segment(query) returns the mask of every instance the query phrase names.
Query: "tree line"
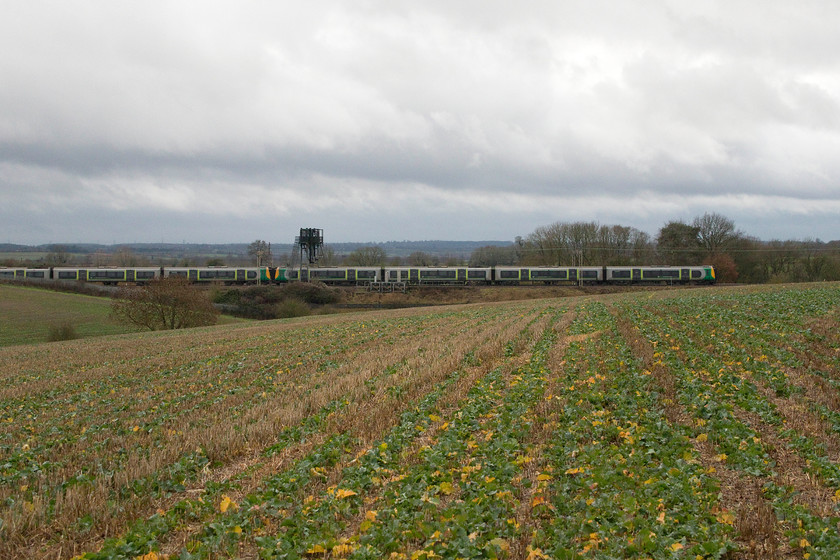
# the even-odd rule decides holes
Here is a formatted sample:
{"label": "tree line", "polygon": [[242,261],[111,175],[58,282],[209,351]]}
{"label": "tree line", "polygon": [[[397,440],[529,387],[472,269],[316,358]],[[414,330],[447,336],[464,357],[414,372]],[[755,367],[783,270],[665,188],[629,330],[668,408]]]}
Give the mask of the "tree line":
{"label": "tree line", "polygon": [[[762,241],[739,230],[732,219],[717,213],[707,213],[688,222],[672,220],[662,226],[654,238],[635,228],[617,225],[600,225],[596,222],[561,222],[538,228],[527,237],[518,239],[507,251],[513,262],[532,265],[689,265],[710,264],[716,267],[719,279],[724,282],[760,283],[840,280],[840,240],[827,243],[817,240]],[[490,264],[489,260],[476,259],[474,264]]]}
{"label": "tree line", "polygon": [[819,281],[840,280],[840,241],[824,242],[817,240],[760,240],[739,230],[732,219],[717,213],[706,213],[690,221],[672,220],[663,225],[654,236],[633,227],[618,225],[604,225],[594,221],[560,222],[538,227],[529,235],[517,238],[507,246],[490,245],[476,249],[468,258],[416,252],[405,258],[389,257],[381,247],[374,245],[359,248],[345,256],[335,255],[327,246],[324,260],[318,264],[325,266],[380,266],[384,265],[433,266],[502,266],[507,265],[548,266],[695,265],[708,264],[716,266],[719,281],[753,283]]}
{"label": "tree line", "polygon": [[[760,240],[739,230],[732,219],[717,213],[707,213],[688,221],[669,221],[653,236],[636,228],[622,225],[604,225],[594,221],[560,222],[538,227],[533,232],[506,245],[490,245],[473,250],[471,254],[438,254],[418,250],[404,257],[389,255],[379,243],[362,246],[341,255],[329,245],[325,246],[317,266],[493,266],[516,265],[539,266],[634,265],[687,265],[710,264],[716,267],[720,281],[752,283],[840,280],[840,241],[824,242],[817,240]],[[181,266],[243,266],[246,262],[253,266],[296,266],[300,258],[294,253],[272,255],[271,243],[257,239],[247,247],[247,257],[194,259],[177,263]],[[118,248],[111,254],[93,254],[92,266],[147,266],[151,263],[126,248]],[[77,260],[65,246],[54,246],[44,261],[44,266],[63,266]]]}

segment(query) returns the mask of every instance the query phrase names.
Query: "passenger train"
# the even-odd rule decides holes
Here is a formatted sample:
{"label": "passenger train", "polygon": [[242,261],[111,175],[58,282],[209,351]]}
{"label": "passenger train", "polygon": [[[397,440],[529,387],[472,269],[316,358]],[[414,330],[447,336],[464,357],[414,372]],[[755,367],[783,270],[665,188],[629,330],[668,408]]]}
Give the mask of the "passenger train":
{"label": "passenger train", "polygon": [[52,280],[86,282],[114,285],[125,283],[141,284],[160,277],[184,277],[195,283],[252,284],[264,284],[306,281],[321,282],[330,285],[360,285],[386,283],[413,285],[461,285],[578,284],[714,284],[716,280],[715,267],[705,266],[583,266],[577,267],[557,266],[433,267],[398,266],[394,267],[323,267],[301,268],[266,267],[63,267],[41,268],[0,268],[0,280]]}

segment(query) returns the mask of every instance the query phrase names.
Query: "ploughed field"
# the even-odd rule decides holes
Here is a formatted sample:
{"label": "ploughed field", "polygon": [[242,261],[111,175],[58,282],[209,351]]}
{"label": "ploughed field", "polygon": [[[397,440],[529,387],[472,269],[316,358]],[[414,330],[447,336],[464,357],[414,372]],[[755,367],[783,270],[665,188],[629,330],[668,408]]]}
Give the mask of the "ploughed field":
{"label": "ploughed field", "polygon": [[491,558],[835,558],[840,542],[840,284],[787,287],[701,289],[395,311],[105,338],[0,349],[0,558]]}

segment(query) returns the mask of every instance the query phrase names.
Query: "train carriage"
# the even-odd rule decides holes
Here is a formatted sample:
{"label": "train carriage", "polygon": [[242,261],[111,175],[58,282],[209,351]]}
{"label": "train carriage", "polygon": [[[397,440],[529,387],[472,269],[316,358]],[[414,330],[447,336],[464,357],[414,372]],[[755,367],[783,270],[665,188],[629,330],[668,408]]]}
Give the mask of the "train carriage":
{"label": "train carriage", "polygon": [[418,285],[423,284],[453,284],[488,283],[492,282],[492,267],[385,267],[384,272],[384,280],[388,282],[399,282]]}
{"label": "train carriage", "polygon": [[143,283],[160,277],[161,269],[157,267],[111,267],[83,268],[57,267],[52,269],[44,269],[45,273],[41,278],[50,278],[56,280],[91,282],[113,285],[120,283]]}
{"label": "train carriage", "polygon": [[75,267],[57,267],[52,269],[52,280],[64,280],[87,281],[87,269]]}
{"label": "train carriage", "polygon": [[312,268],[308,270],[309,278],[310,281],[319,281],[328,284],[355,284],[381,281],[381,273],[382,269],[378,267],[327,267],[323,268]]}
{"label": "train carriage", "polygon": [[164,277],[181,277],[188,278],[191,282],[202,283],[257,283],[265,274],[260,268],[254,267],[242,267],[238,268],[230,267],[173,267],[164,269]]}
{"label": "train carriage", "polygon": [[674,284],[703,283],[715,283],[715,269],[711,266],[622,266],[620,267],[605,267],[605,281],[612,283],[651,283]]}
{"label": "train carriage", "polygon": [[9,280],[21,279],[25,278],[26,269],[22,268],[0,268],[0,279]]}
{"label": "train carriage", "polygon": [[47,280],[51,278],[51,270],[48,268],[41,268],[39,269],[26,269],[24,273],[24,278],[28,280]]}
{"label": "train carriage", "polygon": [[495,268],[495,275],[494,282],[500,284],[541,283],[545,284],[554,283],[595,283],[603,280],[603,267],[523,267],[501,266]]}

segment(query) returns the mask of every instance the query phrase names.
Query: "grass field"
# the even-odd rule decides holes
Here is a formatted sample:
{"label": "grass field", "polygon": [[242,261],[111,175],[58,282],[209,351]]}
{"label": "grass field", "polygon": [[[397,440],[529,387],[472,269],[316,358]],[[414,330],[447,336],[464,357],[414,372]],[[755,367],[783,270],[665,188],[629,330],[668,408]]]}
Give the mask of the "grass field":
{"label": "grass field", "polygon": [[[82,338],[138,332],[138,328],[117,321],[110,317],[111,300],[107,298],[51,291],[49,290],[0,284],[0,347],[21,344],[29,344],[48,341],[51,330],[66,325],[71,325],[77,337]],[[228,317],[220,317],[220,323],[225,324],[239,320]]]}
{"label": "grass field", "polygon": [[438,558],[835,558],[840,546],[840,284],[789,287],[709,288],[364,313],[0,348],[0,558]]}
{"label": "grass field", "polygon": [[51,327],[59,327],[66,324],[73,325],[76,333],[79,337],[88,337],[133,332],[138,330],[109,318],[110,299],[74,294],[62,293],[39,289],[6,285],[0,286],[0,346],[47,341]]}

